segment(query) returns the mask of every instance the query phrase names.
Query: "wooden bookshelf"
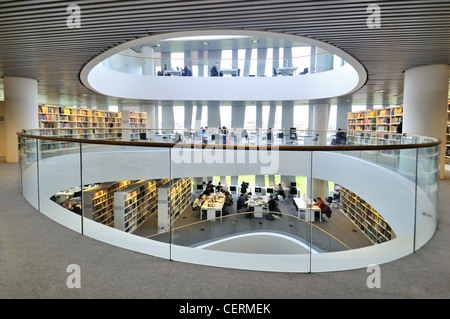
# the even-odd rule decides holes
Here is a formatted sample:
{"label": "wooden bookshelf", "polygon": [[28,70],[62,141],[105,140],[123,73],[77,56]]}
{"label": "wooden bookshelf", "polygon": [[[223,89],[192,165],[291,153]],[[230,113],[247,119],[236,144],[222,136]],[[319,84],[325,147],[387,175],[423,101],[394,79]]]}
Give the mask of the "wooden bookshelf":
{"label": "wooden bookshelf", "polygon": [[122,135],[124,140],[136,141],[140,139],[140,133],[147,133],[147,112],[139,112],[124,110],[122,113],[122,128],[126,129],[122,131]]}
{"label": "wooden bookshelf", "polygon": [[447,120],[446,139],[446,148],[445,157],[445,161],[447,164],[450,163],[450,101],[448,102],[447,115]]}
{"label": "wooden bookshelf", "polygon": [[377,138],[382,140],[391,141],[396,139],[395,132],[396,134],[398,126],[401,122],[403,117],[403,106],[393,106],[385,108],[361,111],[348,113],[347,118],[347,131],[355,133],[353,134],[348,134],[348,142],[359,143],[361,140],[368,139],[369,134],[378,133]]}
{"label": "wooden bookshelf", "polygon": [[135,181],[119,181],[113,182],[103,183],[83,190],[83,215],[87,218],[108,226],[114,227],[114,194],[131,184]]}
{"label": "wooden bookshelf", "polygon": [[157,193],[155,180],[141,180],[115,193],[114,198],[114,228],[131,233],[146,221],[151,215],[156,214],[158,209],[157,200],[158,193]]}
{"label": "wooden bookshelf", "polygon": [[169,230],[171,225],[186,207],[190,204],[192,192],[191,178],[181,178],[179,179],[175,179],[170,183],[168,182],[158,188],[158,232],[163,232]]}
{"label": "wooden bookshelf", "polygon": [[349,190],[341,186],[340,189],[340,211],[351,220],[359,230],[363,233],[375,244],[384,242],[395,238],[395,235],[388,223],[383,218],[374,208],[363,199]]}

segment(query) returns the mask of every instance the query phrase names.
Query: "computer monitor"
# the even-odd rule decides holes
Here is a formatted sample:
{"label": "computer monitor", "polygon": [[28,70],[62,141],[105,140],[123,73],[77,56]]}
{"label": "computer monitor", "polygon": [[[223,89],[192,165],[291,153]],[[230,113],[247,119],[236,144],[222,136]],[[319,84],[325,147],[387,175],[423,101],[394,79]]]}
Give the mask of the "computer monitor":
{"label": "computer monitor", "polygon": [[296,187],[296,182],[291,182],[290,185],[292,187]]}
{"label": "computer monitor", "polygon": [[297,194],[297,190],[294,186],[293,188],[290,188],[290,194],[292,195],[296,195]]}
{"label": "computer monitor", "polygon": [[230,191],[236,191],[236,186],[230,186]]}
{"label": "computer monitor", "polygon": [[197,184],[197,190],[203,190],[203,185],[201,184]]}
{"label": "computer monitor", "polygon": [[255,187],[255,193],[261,193],[261,187]]}
{"label": "computer monitor", "polygon": [[273,194],[274,190],[273,188],[267,188],[266,191],[266,193],[271,194]]}

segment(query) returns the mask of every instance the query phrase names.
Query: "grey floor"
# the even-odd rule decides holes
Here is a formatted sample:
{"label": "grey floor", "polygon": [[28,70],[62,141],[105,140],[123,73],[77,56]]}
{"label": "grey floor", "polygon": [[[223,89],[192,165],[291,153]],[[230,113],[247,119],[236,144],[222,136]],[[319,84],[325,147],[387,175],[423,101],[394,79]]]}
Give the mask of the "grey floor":
{"label": "grey floor", "polygon": [[[146,298],[201,299],[206,298],[221,299],[236,298],[263,299],[343,298],[348,299],[388,298],[450,298],[449,235],[450,171],[445,180],[440,181],[439,201],[438,206],[440,217],[438,229],[433,238],[420,250],[399,260],[381,265],[381,288],[368,288],[367,281],[370,274],[364,269],[327,273],[298,274],[286,273],[273,273],[225,269],[174,262],[129,251],[100,242],[74,232],[54,222],[31,207],[20,194],[20,172],[17,164],[0,163],[0,298]],[[79,264],[81,273],[81,288],[68,288],[66,282],[69,275],[66,268],[72,264]]]}

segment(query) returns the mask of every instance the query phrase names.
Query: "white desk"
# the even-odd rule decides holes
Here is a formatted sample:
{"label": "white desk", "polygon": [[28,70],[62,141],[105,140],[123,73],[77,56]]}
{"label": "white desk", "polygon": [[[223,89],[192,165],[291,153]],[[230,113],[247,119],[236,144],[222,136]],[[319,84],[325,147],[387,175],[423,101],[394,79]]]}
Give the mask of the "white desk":
{"label": "white desk", "polygon": [[233,76],[238,76],[238,69],[220,69],[219,71],[219,75],[222,76],[226,74],[229,74]]}
{"label": "white desk", "polygon": [[164,70],[164,76],[180,76],[182,75],[182,71],[178,70]]}
{"label": "white desk", "polygon": [[260,196],[252,195],[246,203],[248,207],[254,207],[254,210],[258,212],[253,213],[254,217],[256,218],[263,218],[263,214],[262,212],[263,210],[267,210],[267,205],[268,201],[267,196]]}
{"label": "white desk", "polygon": [[305,199],[296,197],[297,198],[293,198],[294,202],[294,204],[297,209],[299,219],[300,217],[300,212],[304,212],[305,214],[305,220],[309,222],[314,222],[315,220],[315,212],[319,212],[319,219],[321,223],[321,211],[319,207],[315,205],[310,206],[312,207],[307,207],[307,203],[306,203]]}
{"label": "white desk", "polygon": [[282,67],[278,69],[278,72],[283,76],[290,76],[288,75],[294,74],[294,73],[297,69],[297,67]]}
{"label": "white desk", "polygon": [[202,214],[205,209],[207,213],[207,219],[210,220],[215,220],[217,211],[220,211],[220,216],[222,219],[222,209],[225,201],[225,197],[217,197],[219,198],[209,199],[207,200],[202,204],[201,209],[200,216],[200,220],[202,220]]}

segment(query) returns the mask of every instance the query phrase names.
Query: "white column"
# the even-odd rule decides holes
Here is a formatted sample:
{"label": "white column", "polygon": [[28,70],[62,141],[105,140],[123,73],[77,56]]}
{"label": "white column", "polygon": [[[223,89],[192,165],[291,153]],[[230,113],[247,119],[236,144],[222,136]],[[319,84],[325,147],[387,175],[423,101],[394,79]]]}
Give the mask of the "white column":
{"label": "white column", "polygon": [[447,122],[447,107],[448,95],[449,73],[449,65],[443,64],[441,65],[431,65],[413,68],[405,72],[404,91],[403,132],[412,135],[419,135],[437,138],[441,139],[443,143],[440,148],[439,171],[439,179],[445,178],[445,147]]}
{"label": "white column", "polygon": [[18,153],[18,139],[16,132],[20,131],[23,129],[38,129],[38,97],[37,80],[18,77],[10,77],[8,76],[4,78],[5,116],[6,146],[6,162],[18,162],[19,158]]}
{"label": "white column", "polygon": [[[326,139],[326,132],[328,124],[328,110],[329,108],[327,103],[320,104],[315,104],[313,107],[313,119],[312,119],[314,134],[319,134],[318,139],[318,145],[325,145]],[[312,178],[312,188],[309,192],[312,198],[322,197],[322,200],[326,198],[328,192],[326,187],[327,185],[326,181],[319,179]],[[313,158],[312,165],[315,166],[314,159],[314,153]],[[309,182],[308,185],[309,188]]]}
{"label": "white column", "polygon": [[145,75],[155,75],[154,50],[152,47],[147,46],[143,46],[142,49],[142,57],[143,55],[142,62],[142,74]]}

